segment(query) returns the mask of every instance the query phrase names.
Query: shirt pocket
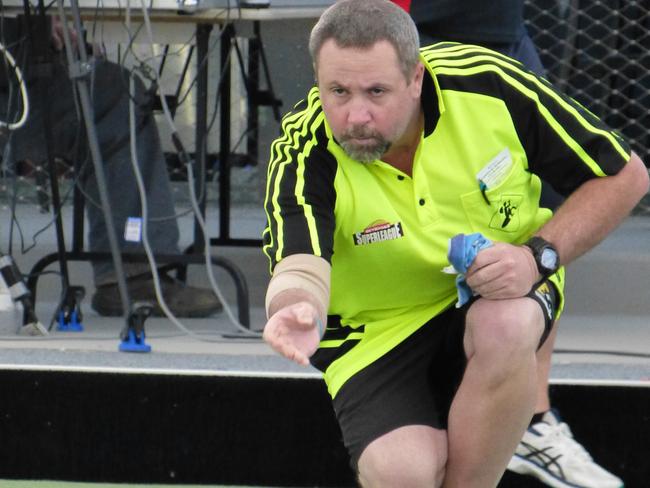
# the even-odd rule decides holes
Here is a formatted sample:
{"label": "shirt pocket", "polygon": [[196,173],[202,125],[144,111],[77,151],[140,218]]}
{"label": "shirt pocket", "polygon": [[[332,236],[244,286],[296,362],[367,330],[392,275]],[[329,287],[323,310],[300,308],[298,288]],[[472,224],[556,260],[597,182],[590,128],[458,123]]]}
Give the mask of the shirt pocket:
{"label": "shirt pocket", "polygon": [[466,217],[474,232],[481,232],[484,236],[498,241],[511,242],[515,241],[522,235],[529,231],[529,225],[537,211],[541,186],[538,179],[534,182],[532,174],[519,165],[514,164],[506,176],[497,186],[483,191],[477,187],[475,191],[461,194],[460,199]]}

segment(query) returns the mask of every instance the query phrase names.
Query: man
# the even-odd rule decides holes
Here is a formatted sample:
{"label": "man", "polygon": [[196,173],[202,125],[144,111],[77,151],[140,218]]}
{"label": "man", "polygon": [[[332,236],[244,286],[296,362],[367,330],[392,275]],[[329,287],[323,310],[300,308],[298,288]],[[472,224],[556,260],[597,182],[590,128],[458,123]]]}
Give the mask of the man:
{"label": "man", "polygon": [[532,57],[536,57],[535,47],[527,32],[524,22],[524,0],[499,0],[489,3],[478,0],[466,0],[459,2],[452,0],[413,0],[402,5],[411,15],[417,26],[422,45],[428,45],[441,40],[455,41],[479,45],[493,49],[518,59],[529,52]]}
{"label": "man", "polygon": [[[318,84],[283,122],[283,135],[273,144],[267,184],[265,246],[273,274],[267,293],[266,341],[277,351],[301,365],[311,363],[323,370],[345,443],[363,487],[496,487],[535,409],[536,352],[563,308],[563,267],[596,244],[621,222],[648,189],[648,173],[640,160],[618,135],[606,129],[598,119],[508,58],[479,47],[444,43],[418,52],[418,31],[408,15],[388,0],[341,0],[327,10],[314,28],[309,42]],[[477,296],[458,309],[455,277],[445,273],[449,239],[478,232],[492,244],[480,249],[464,278]],[[544,180],[568,199],[556,212],[539,204]]]}
{"label": "man", "polygon": [[[480,45],[499,52],[520,61],[526,68],[541,76],[545,76],[545,70],[535,46],[527,31],[524,21],[524,0],[500,0],[489,2],[478,0],[467,0],[460,2],[449,0],[415,0],[401,3],[394,1],[409,12],[417,26],[421,45],[425,46],[442,41],[449,41]],[[557,410],[551,408],[548,386],[552,355],[558,327],[555,326],[537,355],[538,364],[537,385],[538,389],[535,413],[525,434],[508,466],[513,471],[538,477],[548,485],[556,488],[573,487],[616,487],[624,485],[622,481],[595,463],[583,447],[579,445],[561,419]],[[558,194],[550,190],[545,193],[545,205],[555,209],[562,201]]]}
{"label": "man", "polygon": [[[36,64],[29,36],[20,19],[6,17],[2,21],[2,44],[13,48],[18,65],[26,74],[30,104],[29,118],[23,127],[1,134],[2,145],[11,147],[12,160],[44,161],[47,157],[44,124],[47,108],[42,101],[44,92],[50,106],[53,135],[52,154],[71,161],[81,153],[87,171],[79,178],[85,193],[89,226],[89,251],[94,252],[109,252],[106,222],[99,203],[98,189],[93,175],[90,153],[78,150],[83,143],[83,122],[75,102],[75,92],[62,51],[63,45],[62,24],[57,17],[52,18],[51,34],[52,60],[50,76],[36,76],[37,72],[48,72]],[[142,253],[142,243],[139,239],[129,240],[125,239],[125,229],[130,218],[139,218],[141,210],[139,194],[131,162],[129,139],[129,79],[132,75],[124,68],[101,57],[93,57],[90,79],[97,135],[104,164],[111,207],[119,246],[124,253]],[[151,95],[136,75],[136,93],[134,99],[136,106],[137,157],[147,195],[150,220],[147,234],[155,253],[177,254],[179,234],[170,183],[155,121],[152,112]],[[180,317],[208,316],[220,310],[222,305],[211,290],[187,286],[163,274],[161,285],[163,297],[172,313]],[[122,316],[122,306],[112,261],[97,260],[92,262],[96,289],[91,304],[101,316]],[[154,315],[163,315],[155,294],[152,277],[147,263],[124,263],[131,301],[152,301]],[[0,99],[7,108],[2,120],[13,120],[16,113],[22,113],[22,106],[16,102],[16,89],[10,89],[16,78],[10,69],[1,72]],[[76,33],[71,33],[76,44]]]}

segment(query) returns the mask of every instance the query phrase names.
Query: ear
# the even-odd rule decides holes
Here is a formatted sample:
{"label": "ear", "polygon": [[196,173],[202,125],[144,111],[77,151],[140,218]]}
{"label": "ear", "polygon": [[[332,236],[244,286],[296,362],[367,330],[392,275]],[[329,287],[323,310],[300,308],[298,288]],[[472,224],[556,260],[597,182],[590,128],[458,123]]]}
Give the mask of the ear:
{"label": "ear", "polygon": [[318,85],[318,70],[317,63],[314,61],[312,64],[314,77],[314,81],[315,85]]}
{"label": "ear", "polygon": [[419,60],[414,70],[413,75],[411,79],[410,88],[414,97],[420,97],[421,95],[423,83],[424,71],[425,69],[422,63]]}

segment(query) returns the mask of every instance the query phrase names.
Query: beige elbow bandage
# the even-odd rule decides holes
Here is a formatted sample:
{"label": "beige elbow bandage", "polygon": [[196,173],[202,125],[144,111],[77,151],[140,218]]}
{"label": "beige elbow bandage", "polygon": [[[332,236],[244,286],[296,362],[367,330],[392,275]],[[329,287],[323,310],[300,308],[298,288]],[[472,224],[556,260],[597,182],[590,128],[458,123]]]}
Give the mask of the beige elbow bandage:
{"label": "beige elbow bandage", "polygon": [[323,258],[307,254],[295,254],[282,259],[275,267],[272,277],[267,290],[265,301],[267,316],[270,316],[270,307],[275,297],[288,290],[301,290],[310,294],[324,320],[326,316],[329,304],[329,298],[331,267],[329,263]]}

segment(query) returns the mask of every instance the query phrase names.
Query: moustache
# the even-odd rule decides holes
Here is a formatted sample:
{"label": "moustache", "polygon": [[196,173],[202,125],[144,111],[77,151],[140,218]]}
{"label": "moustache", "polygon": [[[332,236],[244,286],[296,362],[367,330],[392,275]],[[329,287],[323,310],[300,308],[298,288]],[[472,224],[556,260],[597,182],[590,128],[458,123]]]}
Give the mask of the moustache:
{"label": "moustache", "polygon": [[348,130],[344,133],[342,138],[343,140],[356,139],[367,139],[371,138],[378,139],[378,134],[376,131],[362,127],[354,128]]}

